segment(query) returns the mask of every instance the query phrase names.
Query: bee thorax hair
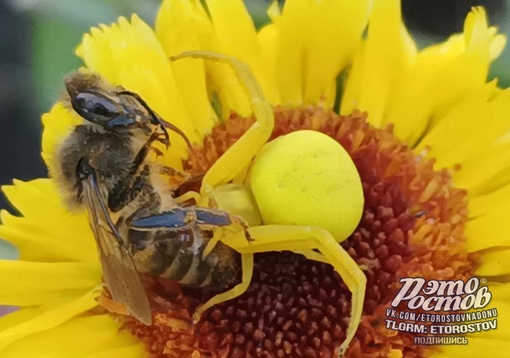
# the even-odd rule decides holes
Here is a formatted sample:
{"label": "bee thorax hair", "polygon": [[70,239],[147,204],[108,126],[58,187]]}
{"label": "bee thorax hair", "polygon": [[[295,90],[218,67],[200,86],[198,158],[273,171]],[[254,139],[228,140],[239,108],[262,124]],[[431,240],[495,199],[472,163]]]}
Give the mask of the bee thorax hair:
{"label": "bee thorax hair", "polygon": [[83,124],[77,126],[74,130],[61,144],[55,155],[55,165],[50,170],[50,175],[55,179],[67,206],[71,209],[75,209],[81,205],[83,198],[79,191],[80,181],[77,174],[78,163],[84,158],[96,171],[98,179],[102,186],[101,190],[110,191],[117,182],[129,175],[136,152],[133,146],[131,134],[126,132],[106,132],[94,124]]}

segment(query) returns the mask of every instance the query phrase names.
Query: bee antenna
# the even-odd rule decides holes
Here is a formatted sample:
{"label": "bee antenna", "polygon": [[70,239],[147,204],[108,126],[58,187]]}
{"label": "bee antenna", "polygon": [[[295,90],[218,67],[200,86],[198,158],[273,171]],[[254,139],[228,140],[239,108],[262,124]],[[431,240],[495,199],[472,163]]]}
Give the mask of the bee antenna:
{"label": "bee antenna", "polygon": [[187,137],[184,132],[177,127],[172,124],[167,122],[163,120],[160,120],[160,124],[165,131],[166,133],[166,129],[169,129],[173,131],[179,135],[183,138],[187,145],[190,149],[192,148],[192,144]]}
{"label": "bee antenna", "polygon": [[166,129],[169,129],[180,135],[184,140],[189,148],[192,149],[192,145],[187,137],[184,132],[177,127],[170,123],[165,121],[158,116],[139,95],[133,92],[127,90],[123,90],[118,92],[118,94],[123,95],[127,95],[131,96],[137,100],[144,108],[149,114],[151,118],[151,123],[160,125],[164,133],[166,141],[169,145],[170,143],[168,133]]}

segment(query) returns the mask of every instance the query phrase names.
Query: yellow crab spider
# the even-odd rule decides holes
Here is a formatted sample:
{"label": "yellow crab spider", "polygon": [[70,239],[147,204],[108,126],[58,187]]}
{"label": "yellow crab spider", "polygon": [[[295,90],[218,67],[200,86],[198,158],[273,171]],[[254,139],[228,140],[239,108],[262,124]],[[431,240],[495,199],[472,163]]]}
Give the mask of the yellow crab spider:
{"label": "yellow crab spider", "polygon": [[[211,240],[211,247],[219,240],[241,253],[242,265],[242,278],[240,284],[227,291],[215,296],[197,309],[193,319],[198,320],[203,312],[215,305],[234,298],[245,292],[250,283],[253,271],[253,254],[270,251],[291,251],[303,255],[309,259],[331,264],[344,281],[352,295],[351,316],[345,339],[337,351],[338,356],[342,356],[353,338],[361,320],[366,284],[366,278],[363,272],[339,243],[347,238],[357,226],[363,210],[363,197],[361,181],[352,160],[343,148],[333,139],[319,132],[303,130],[280,137],[268,143],[274,124],[273,112],[248,66],[235,58],[205,51],[194,51],[181,54],[173,59],[191,57],[218,60],[228,63],[234,70],[251,100],[252,108],[256,121],[248,131],[221,157],[212,166],[204,177],[199,200],[201,205],[210,204],[209,195],[218,207],[232,214],[244,217],[250,226],[249,232],[253,240],[248,242],[243,232],[233,232]],[[249,171],[243,184],[228,184],[248,167]],[[210,246],[204,251],[209,252]]]}

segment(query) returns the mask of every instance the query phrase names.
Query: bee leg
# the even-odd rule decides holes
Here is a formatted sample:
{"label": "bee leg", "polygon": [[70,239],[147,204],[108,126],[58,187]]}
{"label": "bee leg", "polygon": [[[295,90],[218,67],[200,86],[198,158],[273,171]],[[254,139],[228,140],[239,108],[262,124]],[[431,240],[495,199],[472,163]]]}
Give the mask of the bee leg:
{"label": "bee leg", "polygon": [[115,187],[109,192],[108,199],[108,208],[113,212],[117,212],[134,200],[138,195],[142,191],[146,185],[149,179],[150,173],[150,169],[149,165],[145,165],[135,177],[130,177],[130,180],[118,181]]}
{"label": "bee leg", "polygon": [[[215,209],[192,207],[181,207],[143,217],[138,216],[129,221],[129,225],[132,229],[139,230],[156,230],[165,229],[171,231],[181,231],[187,227],[197,227],[202,230],[212,230],[216,233],[213,238],[207,245],[203,253],[204,259],[213,250],[215,245],[219,241],[217,237],[233,236],[249,242],[253,241],[252,240],[248,227],[242,218],[232,215],[224,211]],[[221,235],[217,236],[217,231],[221,231]]]}
{"label": "bee leg", "polygon": [[166,229],[170,231],[180,231],[189,226],[195,219],[192,209],[184,208],[177,208],[159,213],[147,216],[139,216],[130,220],[128,224],[131,229],[146,231]]}
{"label": "bee leg", "polygon": [[[284,225],[264,225],[248,229],[254,240],[249,243],[234,236],[227,236],[221,241],[242,254],[252,254],[261,252],[290,250],[294,252],[303,254],[309,259],[328,263],[332,265],[352,293],[351,314],[350,322],[346,334],[346,339],[337,349],[338,358],[344,354],[353,338],[361,320],[366,287],[366,277],[362,270],[346,251],[342,248],[337,240],[325,229],[318,227],[312,227]],[[321,254],[314,252],[315,248],[319,250]]]}
{"label": "bee leg", "polygon": [[189,182],[192,178],[193,177],[189,174],[167,166],[162,166],[159,170],[159,174],[166,176],[169,180],[170,188],[176,188],[176,190],[182,185],[185,183]]}
{"label": "bee leg", "polygon": [[186,226],[197,226],[204,230],[214,229],[218,227],[226,227],[231,225],[235,225],[241,220],[221,210],[192,207],[187,207],[183,208],[179,207],[145,217],[138,218],[130,222],[130,226],[134,229],[141,230],[153,230],[164,229],[173,230],[171,229],[180,230]]}
{"label": "bee leg", "polygon": [[162,166],[160,169],[160,174],[168,176],[172,178],[176,178],[176,181],[180,182],[181,184],[186,182],[190,180],[192,177],[191,175],[185,172],[180,171],[171,167],[166,166]]}
{"label": "bee leg", "polygon": [[252,125],[235,144],[230,147],[213,165],[206,174],[202,183],[201,194],[207,197],[216,186],[227,183],[237,177],[249,164],[262,147],[268,140],[273,130],[274,124],[274,117],[271,105],[266,99],[257,81],[250,68],[243,62],[235,58],[225,55],[207,51],[189,51],[173,57],[172,60],[176,60],[187,57],[211,59],[224,62],[230,65],[236,74],[240,82],[250,99],[252,110],[257,122]]}
{"label": "bee leg", "polygon": [[[191,175],[187,173],[178,171],[172,168],[164,167],[172,170],[169,175],[171,179],[172,188],[175,188],[173,192],[176,202],[182,204],[192,200],[194,203],[188,205],[197,205],[204,206],[203,203],[202,198],[198,192],[204,175],[203,174]],[[174,179],[177,177],[178,181]]]}
{"label": "bee leg", "polygon": [[152,148],[151,146],[153,142],[159,138],[159,133],[153,133],[149,139],[142,147],[137,154],[132,164],[130,174],[132,176],[136,174],[146,159],[150,150],[157,150],[156,148]]}
{"label": "bee leg", "polygon": [[129,316],[130,314],[130,310],[125,304],[114,301],[114,300],[103,295],[102,295],[97,298],[99,305],[107,309],[109,313],[114,313],[118,315]]}
{"label": "bee leg", "polygon": [[204,259],[214,248],[218,241],[222,240],[223,237],[232,235],[244,238],[247,242],[252,241],[247,225],[242,219],[220,210],[204,208],[190,207],[188,208],[177,208],[156,214],[143,217],[132,218],[129,222],[130,228],[137,230],[156,230],[165,229],[171,231],[181,231],[185,228],[190,227],[197,227],[202,230],[213,230],[214,236],[208,243],[202,254]]}
{"label": "bee leg", "polygon": [[147,165],[143,165],[150,150],[158,150],[151,147],[152,142],[159,137],[159,133],[153,133],[149,139],[139,151],[133,161],[129,174],[125,180],[118,181],[116,186],[111,190],[108,196],[108,207],[112,212],[116,212],[135,199],[149,180],[150,172],[150,167]]}
{"label": "bee leg", "polygon": [[164,155],[164,153],[159,149],[155,147],[150,147],[149,149],[155,153],[157,158],[165,156]]}

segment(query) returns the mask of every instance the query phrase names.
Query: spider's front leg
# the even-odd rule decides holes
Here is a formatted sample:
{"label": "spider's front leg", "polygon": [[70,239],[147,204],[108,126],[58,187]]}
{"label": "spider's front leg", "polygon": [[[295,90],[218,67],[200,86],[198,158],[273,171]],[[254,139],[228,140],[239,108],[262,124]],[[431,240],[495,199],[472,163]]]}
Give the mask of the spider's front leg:
{"label": "spider's front leg", "polygon": [[207,51],[189,51],[173,57],[172,60],[176,60],[189,57],[209,59],[224,62],[230,65],[236,74],[240,82],[250,99],[251,105],[256,121],[243,135],[237,142],[233,145],[216,161],[203,178],[201,190],[201,194],[204,198],[206,204],[213,189],[219,185],[225,184],[231,181],[239,175],[242,171],[246,169],[262,147],[268,140],[274,128],[274,117],[272,107],[266,99],[250,68],[243,62],[235,58],[221,54]]}

